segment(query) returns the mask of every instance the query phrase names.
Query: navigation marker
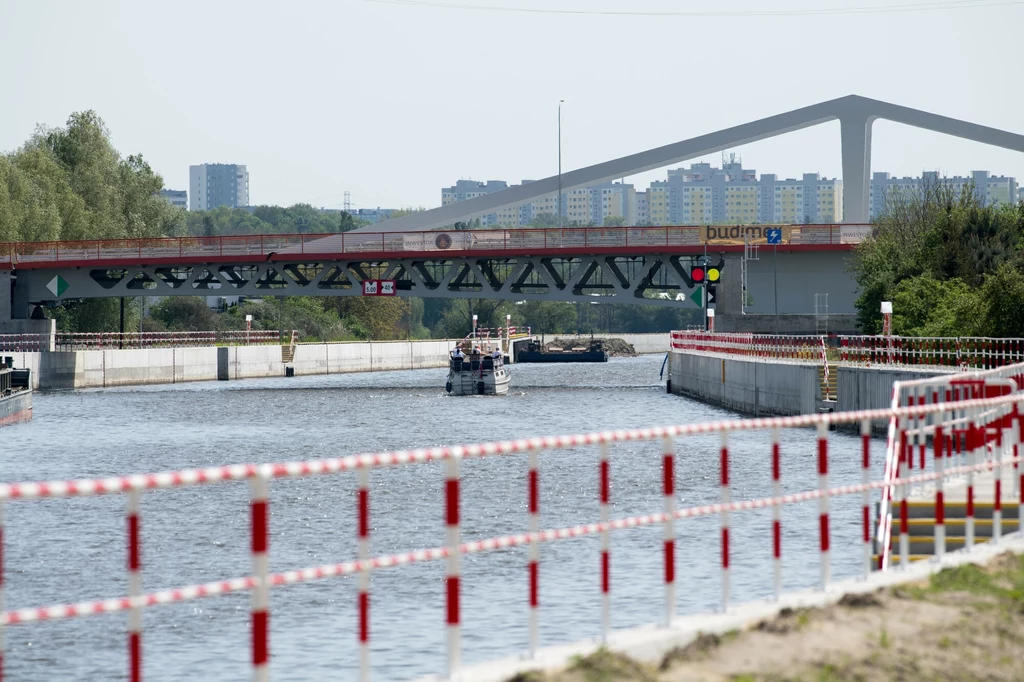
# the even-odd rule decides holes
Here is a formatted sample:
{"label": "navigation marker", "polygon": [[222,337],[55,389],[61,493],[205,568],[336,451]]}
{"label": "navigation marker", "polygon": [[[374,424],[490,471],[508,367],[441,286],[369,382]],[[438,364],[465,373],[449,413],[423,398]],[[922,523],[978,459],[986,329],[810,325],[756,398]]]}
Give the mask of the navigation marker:
{"label": "navigation marker", "polygon": [[68,289],[69,285],[61,276],[57,275],[46,285],[46,288],[58,298]]}
{"label": "navigation marker", "polygon": [[704,291],[703,287],[697,286],[689,297],[698,307],[703,308],[704,306]]}

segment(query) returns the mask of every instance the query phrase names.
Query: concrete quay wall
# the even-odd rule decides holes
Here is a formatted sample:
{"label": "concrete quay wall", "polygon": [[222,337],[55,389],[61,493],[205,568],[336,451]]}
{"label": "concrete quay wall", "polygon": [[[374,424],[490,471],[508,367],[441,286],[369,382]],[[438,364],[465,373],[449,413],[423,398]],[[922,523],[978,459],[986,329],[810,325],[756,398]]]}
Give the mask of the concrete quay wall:
{"label": "concrete quay wall", "polygon": [[821,408],[844,411],[888,408],[891,404],[893,382],[928,378],[949,373],[941,370],[914,370],[843,366],[831,366],[830,373],[836,373],[836,402],[823,402],[818,364],[807,362],[758,360],[721,355],[674,352],[670,355],[671,392],[746,414],[758,416],[786,416],[815,413]]}
{"label": "concrete quay wall", "polygon": [[444,340],[423,341],[304,344],[296,346],[294,360],[288,364],[283,362],[281,345],[251,346],[94,350],[84,351],[3,353],[13,357],[15,367],[32,369],[32,386],[37,389],[68,389],[221,380],[285,376],[285,366],[293,367],[296,375],[446,367],[453,342]]}
{"label": "concrete quay wall", "polygon": [[669,363],[672,392],[742,413],[760,416],[783,416],[816,413],[821,398],[821,389],[816,365],[810,364],[774,362],[755,362],[749,359],[686,353],[671,353]]}

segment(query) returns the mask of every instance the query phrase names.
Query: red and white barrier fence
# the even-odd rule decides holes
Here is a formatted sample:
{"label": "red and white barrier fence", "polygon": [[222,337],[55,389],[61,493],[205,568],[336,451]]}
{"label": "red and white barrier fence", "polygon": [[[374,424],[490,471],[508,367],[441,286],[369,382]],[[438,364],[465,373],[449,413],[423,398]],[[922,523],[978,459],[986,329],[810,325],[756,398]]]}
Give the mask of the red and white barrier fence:
{"label": "red and white barrier fence", "polygon": [[264,345],[282,344],[291,341],[293,346],[297,338],[297,331],[256,330],[250,331],[235,331],[161,332],[131,332],[77,333],[59,332],[53,335],[43,334],[0,334],[0,352],[43,351],[52,350],[63,351],[187,347]]}
{"label": "red and white barrier fence", "polygon": [[[958,373],[914,381],[893,382],[892,410],[928,407],[930,411],[893,416],[889,422],[884,480],[896,479],[915,468],[915,453],[919,470],[927,472],[930,460],[932,470],[938,474],[935,484],[935,514],[934,539],[936,555],[941,556],[946,552],[946,544],[943,481],[949,478],[947,467],[952,467],[955,460],[968,467],[987,458],[996,461],[1001,472],[1003,460],[1013,463],[1012,498],[1024,502],[1024,484],[1018,457],[1021,438],[1019,408],[1015,403],[1008,411],[974,413],[959,407],[964,400],[989,398],[1016,393],[1024,383],[1024,365],[1013,365],[997,369],[971,373]],[[880,504],[878,534],[881,568],[888,567],[894,507],[899,502],[899,546],[901,563],[909,562],[909,527],[908,490],[894,485],[884,488]],[[974,491],[972,470],[967,470],[965,540],[968,548],[974,544]],[[997,541],[1001,533],[1002,480],[998,475],[994,482],[993,534]],[[929,439],[933,449],[933,456],[929,461],[928,452]]]}
{"label": "red and white barrier fence", "polygon": [[[336,576],[357,576],[359,679],[370,678],[370,571],[427,561],[445,561],[445,605],[447,672],[454,676],[460,665],[461,624],[461,555],[523,546],[528,548],[525,565],[527,588],[524,604],[530,623],[530,649],[535,653],[538,641],[539,543],[593,535],[600,537],[595,596],[602,602],[600,633],[606,639],[611,627],[610,531],[654,525],[663,526],[663,620],[670,623],[676,612],[676,522],[716,514],[721,520],[721,550],[722,609],[730,608],[730,552],[762,552],[774,562],[773,591],[781,592],[781,507],[793,503],[819,501],[817,536],[821,587],[831,581],[830,499],[861,493],[866,520],[872,491],[887,491],[1018,464],[1021,404],[1024,395],[1002,377],[998,388],[950,391],[949,400],[867,411],[705,423],[378,453],[329,459],[258,465],[250,464],[100,479],[0,484],[0,522],[4,505],[31,499],[127,494],[128,595],[111,599],[8,610],[0,614],[0,630],[20,623],[129,611],[128,632],[131,680],[142,679],[142,608],[235,592],[251,591],[251,663],[256,679],[269,680],[271,588]],[[141,533],[138,510],[143,491],[249,480],[252,575],[142,594]],[[277,479],[339,474],[356,472],[356,560],[274,573],[268,571],[270,525],[269,486]],[[369,554],[371,469],[411,465],[428,462],[444,462],[443,516],[446,534],[444,546],[373,557]],[[459,460],[527,452],[527,531],[466,542],[462,540]],[[597,445],[597,523],[541,531],[539,521],[539,455],[547,451]],[[872,422],[913,423],[918,426],[891,432],[901,444],[899,455],[908,454],[907,435],[952,433],[961,424],[970,422],[979,454],[1001,446],[1007,452],[948,468],[912,475],[908,466],[878,480],[871,480],[869,435]],[[660,441],[661,478],[651,489],[651,500],[660,500],[661,512],[616,519],[610,518],[612,444],[632,441]],[[721,502],[676,509],[677,470],[673,463],[680,439],[708,434],[720,436]],[[734,500],[730,472],[729,435],[741,431],[764,432],[769,459],[763,475],[771,480],[771,497]],[[838,424],[859,425],[863,444],[863,478],[860,484],[829,487],[829,427]],[[812,489],[782,495],[781,437],[785,430],[816,428],[816,458],[794,458],[819,481]],[[730,545],[730,515],[740,511],[773,508],[770,530],[763,547]],[[870,558],[870,537],[865,532],[864,553]],[[1007,429],[1000,439],[996,435],[1001,425]],[[1024,365],[1012,370],[1024,376]]]}
{"label": "red and white barrier fence", "polygon": [[698,331],[673,331],[671,335],[671,349],[678,352],[709,352],[772,360],[820,361],[829,363],[829,338],[835,345],[831,364],[870,366],[906,365],[951,368],[965,371],[996,368],[1024,362],[1024,338],[951,337],[947,338],[883,336],[799,336],[739,333],[710,333]]}

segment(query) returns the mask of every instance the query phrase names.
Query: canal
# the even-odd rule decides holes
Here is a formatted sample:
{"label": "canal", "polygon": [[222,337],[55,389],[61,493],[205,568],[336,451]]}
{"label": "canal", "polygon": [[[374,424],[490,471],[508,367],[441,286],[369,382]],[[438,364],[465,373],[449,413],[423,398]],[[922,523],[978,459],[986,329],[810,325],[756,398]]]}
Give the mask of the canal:
{"label": "canal", "polygon": [[[731,413],[666,393],[659,375],[663,356],[648,356],[588,365],[514,365],[512,394],[504,398],[445,396],[445,370],[404,371],[36,394],[34,421],[0,430],[2,480],[7,481],[96,477],[246,462],[266,462],[340,456],[369,451],[734,418]],[[7,609],[119,596],[125,592],[124,497],[14,502],[6,506],[4,565]],[[249,574],[248,484],[230,484],[144,493],[142,500],[143,585],[149,591]],[[249,680],[249,595],[239,594],[147,609],[143,621],[144,678]],[[271,677],[276,680],[352,679],[357,655],[354,579],[344,578],[274,589],[271,595]],[[373,575],[371,633],[374,674],[377,679],[404,679],[444,670],[444,564],[435,563],[380,570]],[[271,483],[271,571],[280,571],[355,558],[354,474]],[[126,670],[125,613],[10,627],[6,634],[5,673],[16,680],[124,679]],[[525,548],[463,558],[463,662],[472,663],[526,650],[527,633]],[[371,491],[372,553],[384,554],[444,543],[441,465],[429,464],[374,471]],[[599,632],[598,539],[586,538],[541,546],[541,645],[593,637]],[[526,529],[526,455],[463,462],[463,539],[477,539]],[[661,528],[616,531],[612,536],[612,625],[619,629],[659,620],[661,612]],[[597,449],[583,448],[541,454],[541,526],[552,528],[597,520]],[[677,570],[680,613],[713,609],[720,601],[718,517],[678,521]],[[627,442],[612,447],[612,518],[662,510],[659,444]],[[733,595],[738,601],[771,593],[771,535],[767,510],[733,513]],[[783,508],[785,588],[807,587],[817,583],[817,501]],[[677,442],[678,507],[719,501],[719,438],[700,437]],[[770,493],[770,451],[765,432],[732,437],[733,500]],[[860,498],[833,499],[834,575],[847,576],[859,571]],[[784,433],[782,469],[786,492],[817,487],[814,432]],[[855,437],[832,433],[832,484],[859,482],[859,443]],[[876,442],[874,459],[881,464],[882,442]]]}

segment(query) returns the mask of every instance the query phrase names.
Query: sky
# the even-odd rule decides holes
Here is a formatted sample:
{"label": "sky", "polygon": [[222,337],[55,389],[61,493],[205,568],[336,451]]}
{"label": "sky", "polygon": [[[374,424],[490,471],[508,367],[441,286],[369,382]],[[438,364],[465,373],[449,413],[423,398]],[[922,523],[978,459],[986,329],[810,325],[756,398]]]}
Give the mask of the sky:
{"label": "sky", "polygon": [[[562,104],[562,169],[567,171],[844,95],[857,94],[1024,134],[1024,0],[594,0],[145,0],[0,0],[0,152],[21,146],[38,125],[61,126],[73,111],[93,109],[104,119],[121,154],[142,153],[171,189],[187,189],[189,164],[221,162],[248,165],[251,203],[341,207],[348,190],[353,208],[438,206],[442,188],[460,179],[537,179],[558,173],[558,102]],[[1024,180],[1024,155],[878,120],[874,126],[872,169],[904,176],[931,169],[955,176],[982,169]],[[838,122],[732,149],[746,167],[790,178],[809,171],[841,177]],[[626,179],[642,187],[665,176],[664,169]],[[702,160],[720,164],[720,153]]]}

